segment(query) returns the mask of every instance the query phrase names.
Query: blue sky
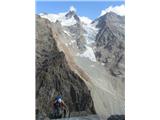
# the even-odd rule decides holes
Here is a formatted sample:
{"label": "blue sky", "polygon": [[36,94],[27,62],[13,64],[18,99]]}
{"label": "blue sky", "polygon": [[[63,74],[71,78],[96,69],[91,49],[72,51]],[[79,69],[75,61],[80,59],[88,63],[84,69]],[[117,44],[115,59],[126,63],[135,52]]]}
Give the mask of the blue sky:
{"label": "blue sky", "polygon": [[119,5],[124,4],[124,1],[113,1],[115,2],[109,1],[93,2],[88,2],[90,1],[86,2],[78,1],[77,2],[73,1],[67,2],[49,1],[37,1],[36,4],[36,14],[43,13],[41,12],[50,13],[54,13],[67,12],[69,10],[70,6],[74,6],[76,9],[78,15],[80,16],[84,16],[88,17],[93,20],[99,16],[102,10],[103,10],[110,6],[115,6]]}

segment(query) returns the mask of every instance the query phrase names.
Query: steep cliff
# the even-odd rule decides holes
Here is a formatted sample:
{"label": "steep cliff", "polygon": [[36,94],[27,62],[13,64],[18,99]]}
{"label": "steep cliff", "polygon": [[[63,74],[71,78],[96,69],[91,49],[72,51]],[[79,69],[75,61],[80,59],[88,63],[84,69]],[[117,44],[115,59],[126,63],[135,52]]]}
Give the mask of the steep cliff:
{"label": "steep cliff", "polygon": [[62,51],[61,52],[57,46],[56,40],[53,36],[52,29],[54,29],[54,23],[49,22],[47,19],[44,19],[38,16],[36,16],[36,104],[37,118],[38,118],[40,114],[46,116],[47,116],[51,113],[52,109],[51,107],[51,103],[53,99],[56,95],[62,95],[63,99],[67,105],[71,116],[75,116],[93,114],[95,113],[94,105],[91,97],[90,92],[82,79],[75,73],[71,70],[69,66],[65,57],[65,55]]}
{"label": "steep cliff", "polygon": [[96,37],[96,50],[95,54],[98,61],[99,61],[106,65],[105,66],[108,72],[113,76],[118,78],[122,80],[124,80],[124,64],[125,60],[124,56],[125,44],[125,25],[124,27],[125,22],[125,18],[124,16],[120,16],[115,13],[111,12],[109,12],[94,21],[93,23],[97,22],[97,27],[100,28],[100,29]]}

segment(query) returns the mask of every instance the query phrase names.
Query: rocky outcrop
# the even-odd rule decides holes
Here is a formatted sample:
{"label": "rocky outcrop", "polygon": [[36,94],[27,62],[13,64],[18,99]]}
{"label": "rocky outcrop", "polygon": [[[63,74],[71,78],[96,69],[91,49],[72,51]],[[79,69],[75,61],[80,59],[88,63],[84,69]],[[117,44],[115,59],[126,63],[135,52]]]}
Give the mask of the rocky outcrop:
{"label": "rocky outcrop", "polygon": [[112,115],[106,120],[125,120],[125,115]]}
{"label": "rocky outcrop", "polygon": [[105,64],[107,71],[109,71],[112,76],[120,78],[122,80],[124,80],[124,58],[125,40],[124,23],[125,25],[124,19],[125,21],[124,16],[120,16],[112,12],[109,12],[94,21],[93,23],[96,23],[97,21],[97,25],[96,26],[100,29],[96,37],[96,51],[95,53],[97,60]]}
{"label": "rocky outcrop", "polygon": [[80,19],[76,13],[75,11],[70,11],[64,16],[68,19],[71,19],[72,17],[76,20],[76,24],[75,24],[71,26],[65,26],[65,29],[71,34],[72,38],[76,40],[77,46],[80,51],[84,51],[86,48],[85,47],[85,43],[86,45],[85,39],[83,35],[85,31],[84,31],[82,26],[81,23]]}
{"label": "rocky outcrop", "polygon": [[84,32],[85,34],[84,28],[83,30],[82,26],[80,22],[76,23],[75,25],[71,26],[67,26],[66,28],[67,32],[68,30],[70,34],[71,32],[72,38],[76,40],[77,46],[80,51],[85,51],[86,49],[85,44],[86,46],[86,41],[84,37]]}
{"label": "rocky outcrop", "polygon": [[50,22],[46,19],[41,18],[40,16],[36,16],[36,106],[37,116],[41,114],[42,115],[48,116],[51,112],[52,111],[51,104],[52,101],[56,95],[62,95],[63,99],[69,108],[70,116],[74,116],[85,115],[94,114],[95,112],[94,105],[91,97],[90,92],[82,79],[75,73],[71,70],[66,60],[65,55],[64,53],[59,51],[56,41],[52,34],[54,28],[51,29],[53,23]]}
{"label": "rocky outcrop", "polygon": [[75,11],[70,11],[65,15],[69,20],[72,16],[77,22],[80,22],[80,20],[78,16],[76,15]]}

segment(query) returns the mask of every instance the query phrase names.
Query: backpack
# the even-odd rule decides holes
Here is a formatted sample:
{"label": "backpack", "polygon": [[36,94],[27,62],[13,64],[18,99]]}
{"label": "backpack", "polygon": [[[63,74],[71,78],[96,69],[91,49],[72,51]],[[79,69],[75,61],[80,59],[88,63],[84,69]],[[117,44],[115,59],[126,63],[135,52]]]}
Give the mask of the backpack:
{"label": "backpack", "polygon": [[62,99],[62,97],[60,96],[56,96],[55,100],[56,102],[54,106],[56,107],[54,108],[60,108],[61,107],[61,103],[58,102],[58,99]]}
{"label": "backpack", "polygon": [[58,99],[62,99],[62,97],[60,96],[56,96],[55,101],[58,101]]}

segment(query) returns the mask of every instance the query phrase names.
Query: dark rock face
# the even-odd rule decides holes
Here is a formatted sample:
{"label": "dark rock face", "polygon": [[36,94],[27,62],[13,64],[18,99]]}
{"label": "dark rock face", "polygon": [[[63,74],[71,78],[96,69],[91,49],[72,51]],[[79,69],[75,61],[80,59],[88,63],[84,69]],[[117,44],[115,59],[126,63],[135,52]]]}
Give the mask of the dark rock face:
{"label": "dark rock face", "polygon": [[72,38],[76,40],[77,46],[80,51],[82,51],[86,50],[85,43],[86,45],[85,39],[83,35],[85,31],[84,31],[82,26],[81,23],[80,19],[76,13],[75,11],[70,11],[64,16],[68,19],[69,19],[73,17],[77,22],[75,25],[70,26],[66,26],[67,32],[68,30],[71,34],[72,37],[74,37]]}
{"label": "dark rock face", "polygon": [[75,11],[70,11],[65,15],[69,20],[69,18],[74,17],[74,19],[78,22],[80,22],[80,20],[78,16],[76,15]]}
{"label": "dark rock face", "polygon": [[105,64],[106,68],[110,73],[111,75],[115,77],[119,77],[120,79],[124,80],[124,60],[125,53],[124,55],[125,45],[125,34],[124,30],[125,30],[124,26],[125,22],[124,16],[120,16],[112,12],[108,13],[107,13],[94,21],[93,23],[97,22],[97,27],[100,28],[100,29],[96,37],[96,51],[95,53],[97,60]]}
{"label": "dark rock face", "polygon": [[105,26],[107,22],[110,23],[112,23],[113,25],[113,23],[118,25],[119,24],[123,24],[124,25],[125,24],[124,17],[125,16],[120,16],[113,12],[109,12],[104,15],[98,18],[91,23],[94,23],[98,21],[98,25],[97,23],[96,27],[101,28]]}
{"label": "dark rock face", "polygon": [[77,45],[77,46],[80,51],[85,51],[86,49],[85,44],[86,46],[86,42],[85,39],[83,35],[85,31],[83,29],[81,24],[79,23],[74,24],[76,25],[69,26],[65,28],[68,29],[68,30],[71,34],[74,40],[75,38]]}
{"label": "dark rock face", "polygon": [[125,115],[112,115],[106,120],[125,120]]}
{"label": "dark rock face", "polygon": [[69,109],[71,117],[72,116],[87,115],[96,113],[95,112],[93,102],[91,97],[90,92],[82,79],[76,74],[72,71],[66,61],[64,53],[59,51],[57,47],[56,42],[52,35],[52,30],[51,28],[53,23],[50,23],[47,19],[43,19],[38,16],[36,16],[36,106],[37,116],[41,115],[46,116],[47,116],[51,113],[52,109],[51,105],[52,101],[56,95],[62,95],[64,101],[67,105]]}

